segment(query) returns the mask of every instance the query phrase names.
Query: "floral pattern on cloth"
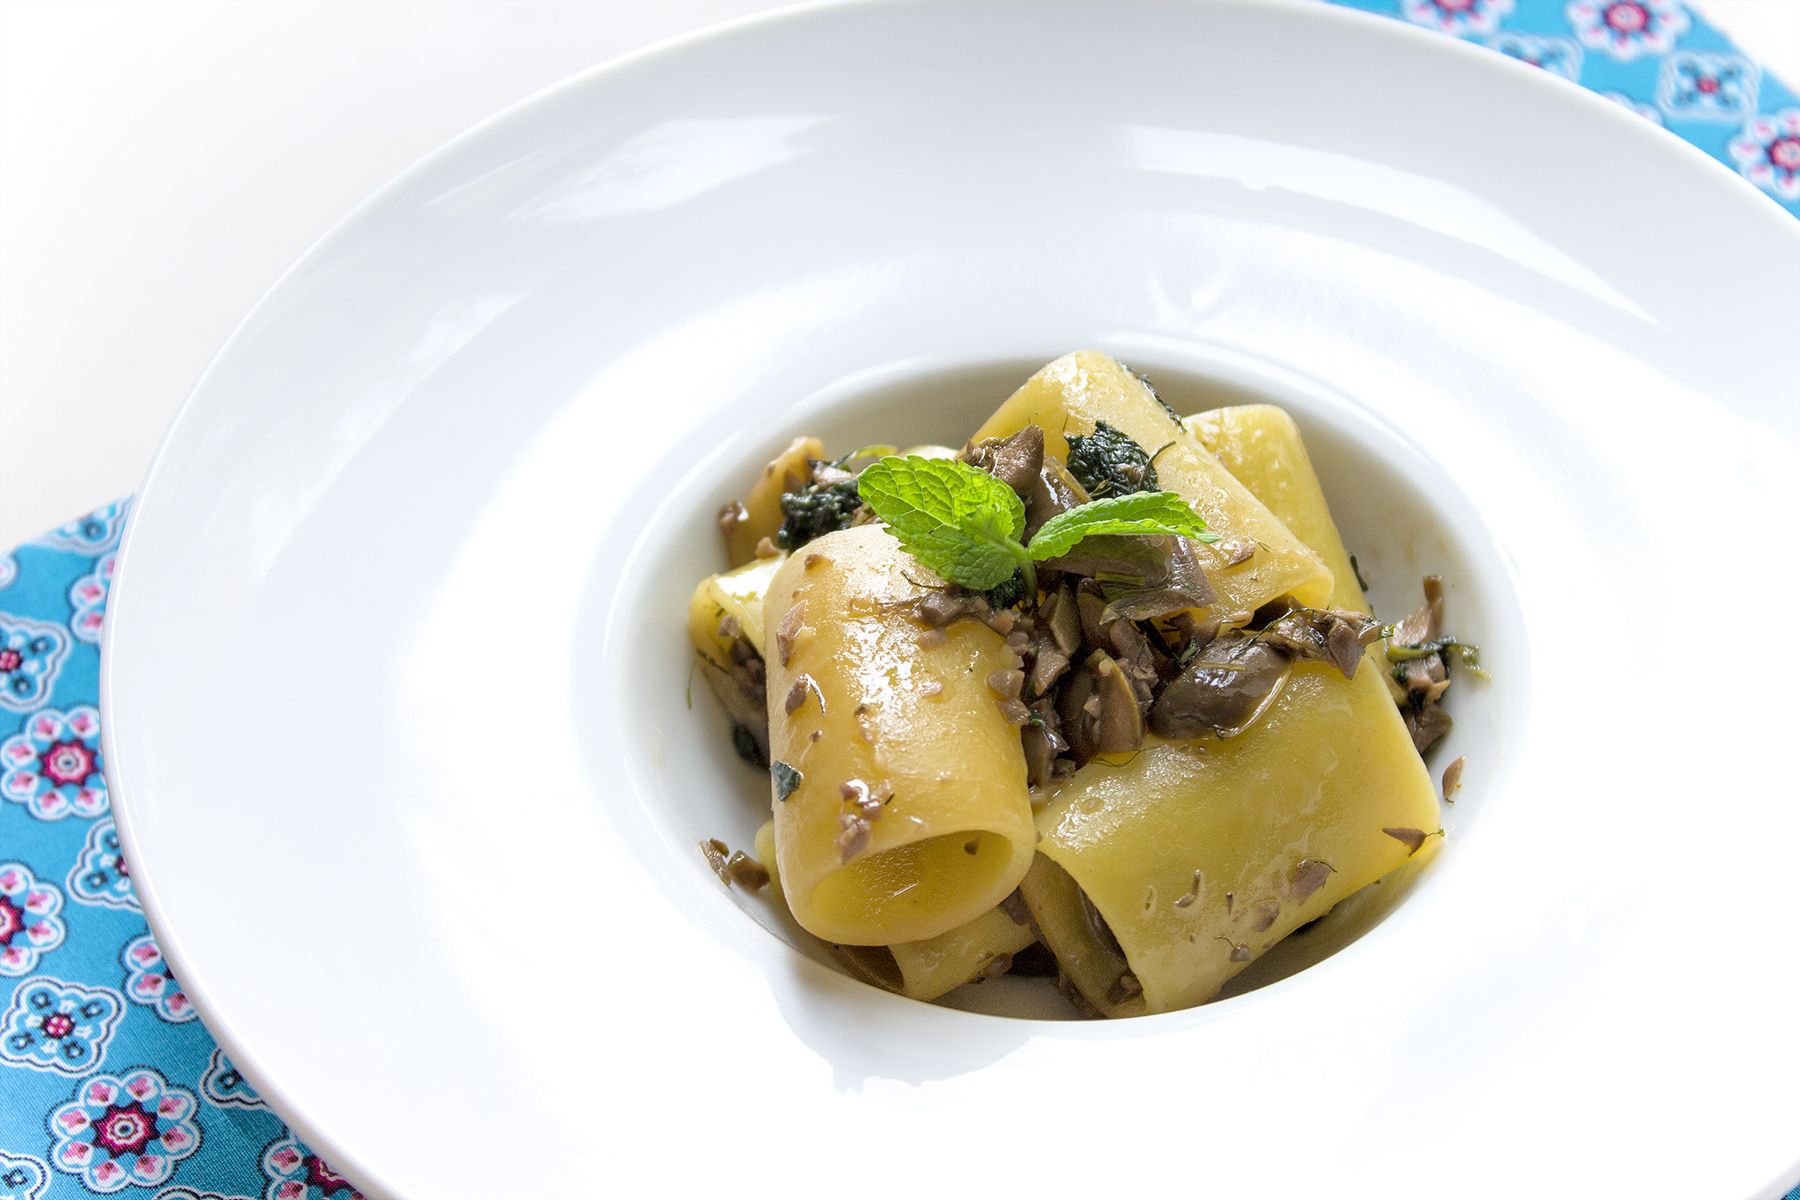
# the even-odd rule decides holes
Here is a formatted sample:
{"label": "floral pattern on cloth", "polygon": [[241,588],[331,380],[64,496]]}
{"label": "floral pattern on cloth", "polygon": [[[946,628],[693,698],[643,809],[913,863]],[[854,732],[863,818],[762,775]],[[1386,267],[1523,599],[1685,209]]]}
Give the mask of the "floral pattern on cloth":
{"label": "floral pattern on cloth", "polygon": [[1567,38],[1544,37],[1507,31],[1497,34],[1488,40],[1487,45],[1500,53],[1532,66],[1572,81],[1578,79],[1583,56],[1579,47]]}
{"label": "floral pattern on cloth", "polygon": [[278,1140],[269,1146],[262,1159],[263,1170],[269,1181],[264,1200],[365,1200],[365,1195],[318,1156],[289,1137]]}
{"label": "floral pattern on cloth", "polygon": [[1683,52],[1671,55],[1665,60],[1657,93],[1657,104],[1664,111],[1691,120],[1742,121],[1755,111],[1760,72],[1756,66],[1747,60],[1733,55]]}
{"label": "floral pattern on cloth", "polygon": [[67,634],[57,627],[0,613],[0,708],[28,711],[47,702],[70,646]]}
{"label": "floral pattern on cloth", "polygon": [[202,1094],[212,1103],[223,1107],[266,1108],[266,1103],[224,1054],[222,1048],[214,1048],[201,1081]]}
{"label": "floral pattern on cloth", "polygon": [[1617,59],[1628,61],[1646,54],[1667,54],[1690,25],[1689,15],[1679,0],[1574,0],[1567,5],[1566,14],[1577,39],[1587,48],[1601,50]]}
{"label": "floral pattern on cloth", "polygon": [[1730,154],[1744,176],[1784,200],[1800,203],[1800,107],[1791,107],[1771,115],[1752,119],[1729,145]]}
{"label": "floral pattern on cloth", "polygon": [[[100,771],[98,695],[99,649],[116,548],[130,510],[121,500],[0,556],[0,800],[0,866],[21,870],[8,891],[18,930],[55,920],[60,934],[41,933],[28,974],[0,985],[0,1200],[34,1200],[119,1191],[148,1200],[358,1200],[361,1191],[294,1135],[213,1040],[167,966],[138,906]],[[1800,97],[1672,0],[1336,0],[1341,3],[1485,46],[1577,83],[1697,146],[1800,217]],[[58,899],[28,899],[61,881]]]}
{"label": "floral pattern on cloth", "polygon": [[[99,652],[113,557],[129,505],[112,504],[0,557],[0,645],[12,632],[49,640],[0,659],[8,673],[29,678],[27,688],[1,686],[0,781],[0,979],[0,1200],[50,1200],[111,1192],[132,1200],[263,1200],[281,1180],[264,1173],[265,1150],[283,1141],[312,1156],[221,1052],[164,960],[140,910],[104,784],[98,703]],[[117,1089],[119,1113],[82,1104],[94,1082]],[[321,1167],[312,1186],[319,1195],[336,1174]],[[137,1100],[126,1086],[142,1072],[150,1073],[134,1085],[153,1101]]]}
{"label": "floral pattern on cloth", "polygon": [[47,1164],[40,1159],[27,1155],[10,1153],[0,1149],[0,1200],[41,1200],[48,1185],[49,1173]]}
{"label": "floral pattern on cloth", "polygon": [[131,500],[127,498],[106,505],[59,527],[38,540],[41,545],[97,556],[117,547],[128,516]]}
{"label": "floral pattern on cloth", "polygon": [[50,1165],[79,1179],[89,1190],[105,1194],[131,1187],[152,1187],[167,1182],[179,1161],[195,1153],[201,1145],[201,1127],[193,1120],[198,1101],[192,1092],[172,1084],[153,1067],[137,1067],[120,1076],[94,1075],[77,1086],[74,1097],[51,1112],[46,1120],[53,1139]]}
{"label": "floral pattern on cloth", "polygon": [[70,628],[75,637],[91,644],[99,644],[105,605],[110,590],[117,554],[109,553],[99,559],[93,572],[77,580],[70,588],[69,599],[74,611],[70,621]]}
{"label": "floral pattern on cloth", "polygon": [[0,863],[0,976],[22,976],[34,970],[42,956],[62,943],[65,935],[65,924],[58,916],[64,899],[55,887],[39,882],[23,863]]}
{"label": "floral pattern on cloth", "polygon": [[69,895],[76,903],[137,910],[138,904],[130,881],[127,864],[114,822],[106,818],[89,827],[86,840],[65,882]]}
{"label": "floral pattern on cloth", "polygon": [[1401,10],[1408,21],[1453,35],[1482,35],[1492,33],[1504,17],[1514,10],[1514,0],[1402,0]]}
{"label": "floral pattern on cloth", "polygon": [[65,712],[47,708],[28,716],[23,731],[0,743],[0,797],[24,805],[34,818],[52,822],[68,817],[94,817],[107,811],[109,804],[103,766],[98,711],[85,704]]}
{"label": "floral pattern on cloth", "polygon": [[164,1020],[177,1023],[195,1019],[198,1014],[165,963],[162,953],[153,936],[146,933],[127,944],[120,955],[127,972],[124,984],[125,994],[134,1002],[149,1006]]}
{"label": "floral pattern on cloth", "polygon": [[114,1030],[124,1012],[123,998],[113,989],[91,987],[41,975],[21,982],[14,991],[10,1004],[0,1016],[0,1060],[34,1069],[78,1076],[101,1065]]}

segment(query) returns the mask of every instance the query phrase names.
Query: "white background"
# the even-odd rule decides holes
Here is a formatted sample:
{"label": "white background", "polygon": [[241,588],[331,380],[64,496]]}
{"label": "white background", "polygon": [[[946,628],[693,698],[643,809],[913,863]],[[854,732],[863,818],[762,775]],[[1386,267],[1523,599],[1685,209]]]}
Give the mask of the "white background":
{"label": "white background", "polygon": [[[775,6],[764,0],[542,0],[510,3],[487,0],[0,0],[0,549],[136,488],[165,427],[206,361],[256,299],[311,242],[387,179],[470,124],[578,70],[662,37]],[[1788,82],[1800,81],[1800,0],[1702,0],[1699,9]]]}

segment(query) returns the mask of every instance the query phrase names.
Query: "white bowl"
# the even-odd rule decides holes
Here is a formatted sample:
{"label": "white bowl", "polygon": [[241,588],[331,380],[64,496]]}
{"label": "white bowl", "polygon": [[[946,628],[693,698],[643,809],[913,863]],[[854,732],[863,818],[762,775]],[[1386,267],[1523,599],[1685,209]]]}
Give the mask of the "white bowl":
{"label": "white bowl", "polygon": [[[1797,1174],[1792,873],[1800,812],[1780,757],[1795,716],[1775,607],[1797,591],[1791,528],[1800,460],[1793,326],[1800,228],[1722,167],[1622,110],[1497,55],[1352,13],[1290,4],[1013,2],[819,7],[697,38],[580,77],[471,132],[386,189],[313,250],[247,319],[188,402],[141,493],[113,588],[103,678],[107,762],[139,894],[176,973],[235,1062],[323,1154],[379,1197],[585,1196],[720,1174],[747,1195],[1149,1186],[1162,1179],[1208,1195],[1362,1194],[1762,1194]],[[1116,352],[1191,404],[1249,392],[1296,408],[1346,531],[1390,612],[1409,604],[1420,572],[1445,572],[1456,621],[1483,641],[1496,681],[1459,698],[1466,777],[1443,853],[1413,891],[1344,931],[1342,952],[1267,986],[1194,1011],[1116,1023],[1039,1022],[912,1004],[845,979],[781,938],[759,903],[720,888],[694,848],[707,835],[747,843],[757,803],[703,695],[688,708],[682,604],[715,555],[709,514],[791,432],[960,439],[1034,364],[1081,345]]]}

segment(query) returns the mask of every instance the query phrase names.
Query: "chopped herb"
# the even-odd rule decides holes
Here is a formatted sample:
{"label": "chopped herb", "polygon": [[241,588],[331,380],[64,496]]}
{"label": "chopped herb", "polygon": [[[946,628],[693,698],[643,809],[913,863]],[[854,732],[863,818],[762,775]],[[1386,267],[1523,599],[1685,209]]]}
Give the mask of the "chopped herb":
{"label": "chopped herb", "polygon": [[804,777],[801,771],[782,761],[773,761],[769,767],[774,784],[775,799],[779,802],[786,802],[800,786]]}
{"label": "chopped herb", "polygon": [[1025,578],[1022,570],[1016,570],[1009,579],[995,587],[985,590],[984,597],[990,608],[996,611],[1009,609],[1018,604],[1025,598]]}
{"label": "chopped herb", "polygon": [[1089,436],[1068,435],[1067,468],[1093,499],[1158,490],[1158,478],[1150,457],[1142,447],[1127,435],[1102,421],[1097,423],[1094,432]]}
{"label": "chopped herb", "polygon": [[1357,558],[1354,554],[1350,554],[1348,558],[1359,588],[1366,593],[1370,586],[1362,574],[1358,562]]}
{"label": "chopped herb", "polygon": [[[1424,658],[1447,651],[1454,651],[1463,665],[1477,671],[1481,669],[1479,646],[1461,641],[1453,637],[1445,637],[1437,640],[1414,644],[1390,644],[1386,652],[1390,662],[1401,663]],[[1391,636],[1392,626],[1384,628],[1383,633]]]}
{"label": "chopped herb", "polygon": [[796,492],[784,493],[779,500],[785,518],[775,537],[775,546],[785,550],[794,550],[827,533],[850,527],[861,504],[857,478],[851,478],[823,484],[815,482]]}

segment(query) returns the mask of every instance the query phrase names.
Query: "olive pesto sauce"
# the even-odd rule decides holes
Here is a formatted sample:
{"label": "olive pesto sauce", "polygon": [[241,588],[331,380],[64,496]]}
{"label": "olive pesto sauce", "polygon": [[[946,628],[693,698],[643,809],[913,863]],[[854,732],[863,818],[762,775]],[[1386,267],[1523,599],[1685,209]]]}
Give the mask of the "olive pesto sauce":
{"label": "olive pesto sauce", "polygon": [[[1040,563],[1030,595],[1022,573],[984,592],[939,582],[928,588],[913,612],[922,645],[940,644],[948,627],[965,620],[985,624],[1005,641],[1004,665],[985,678],[994,702],[1018,729],[1033,795],[1102,755],[1132,755],[1152,736],[1171,741],[1233,738],[1252,728],[1280,693],[1298,660],[1319,660],[1352,680],[1373,641],[1387,638],[1388,687],[1421,756],[1443,737],[1451,725],[1442,705],[1454,663],[1480,673],[1478,650],[1443,632],[1443,588],[1437,576],[1424,580],[1425,605],[1389,627],[1357,611],[1313,608],[1282,600],[1264,607],[1242,627],[1222,629],[1204,616],[1215,595],[1206,571],[1246,563],[1258,553],[1257,543],[1229,537],[1208,546],[1188,537],[1091,536],[1066,554]],[[1158,489],[1154,452],[1102,421],[1089,434],[1068,434],[1066,463],[1045,455],[1045,431],[1031,424],[1010,436],[967,445],[957,457],[1010,487],[1024,504],[1028,538],[1053,517],[1094,499]],[[732,742],[741,758],[770,770],[778,804],[800,787],[800,771],[768,757],[768,716],[762,659],[726,616],[718,632],[732,644],[731,662],[702,664],[733,719]],[[859,495],[853,456],[833,461],[808,459],[810,474],[780,497],[783,520],[774,546],[794,553],[825,534],[875,519]],[[846,862],[860,851],[884,804],[861,780],[844,780],[843,832],[838,847]],[[1079,905],[1095,947],[1122,966],[1107,1003],[1125,1005],[1142,992],[1119,940],[1084,892]],[[769,881],[768,873],[750,857],[713,839],[700,846],[722,881],[756,891]],[[1085,1009],[1041,939],[1028,949],[983,966],[982,978],[1005,972],[1057,975],[1063,993]],[[1303,903],[1336,869],[1321,859],[1297,861],[1287,876],[1285,900]],[[774,630],[770,648],[785,660],[806,615],[797,603]],[[1249,903],[1244,922],[1252,933],[1270,929],[1284,900],[1270,895]],[[782,703],[789,715],[822,698],[801,674]],[[1382,831],[1415,853],[1435,831],[1390,827]],[[1016,891],[1003,906],[1022,925],[1032,920]],[[1461,782],[1460,757],[1443,773],[1446,799]],[[1226,938],[1231,962],[1248,962],[1252,949]],[[1202,885],[1197,871],[1192,892],[1171,901],[1177,908],[1192,904]],[[864,965],[857,973],[882,981]]]}

